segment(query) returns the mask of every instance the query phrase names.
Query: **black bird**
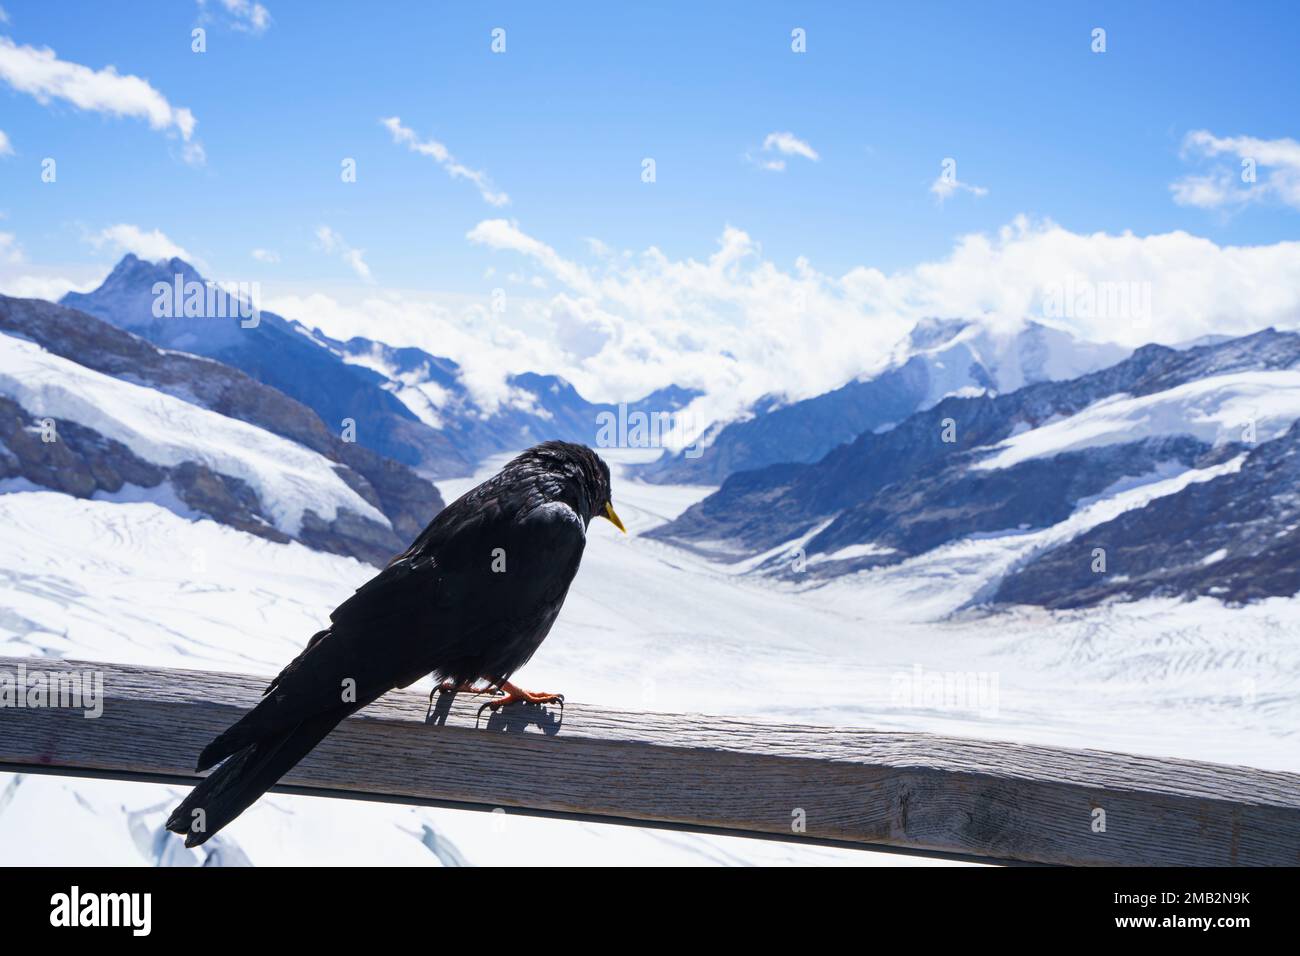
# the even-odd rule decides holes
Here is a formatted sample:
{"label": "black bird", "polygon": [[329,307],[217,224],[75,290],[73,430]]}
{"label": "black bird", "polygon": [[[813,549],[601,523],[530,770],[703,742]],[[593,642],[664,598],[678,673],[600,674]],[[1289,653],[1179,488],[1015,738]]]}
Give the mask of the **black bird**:
{"label": "black bird", "polygon": [[167,820],[167,829],[186,836],[185,846],[199,846],[246,809],[312,750],[339,722],[392,689],[404,687],[431,673],[447,692],[470,688],[480,680],[501,693],[487,704],[494,709],[515,701],[538,703],[564,700],[559,694],[525,692],[508,680],[534,654],[553,626],[580,563],[590,520],[603,516],[625,531],[611,504],[610,473],[604,461],[586,446],[552,440],[532,448],[439,513],[407,550],[332,612],[328,627],[314,635],[303,650],[265,690],[262,702],[203,749],[196,768],[199,772],[225,761],[196,787]]}

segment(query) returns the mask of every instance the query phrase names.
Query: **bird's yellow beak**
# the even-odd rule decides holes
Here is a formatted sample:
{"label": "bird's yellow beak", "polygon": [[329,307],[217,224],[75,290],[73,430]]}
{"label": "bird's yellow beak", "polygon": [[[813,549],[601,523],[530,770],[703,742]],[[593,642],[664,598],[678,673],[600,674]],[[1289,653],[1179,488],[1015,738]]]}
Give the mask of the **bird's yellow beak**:
{"label": "bird's yellow beak", "polygon": [[607,502],[605,508],[605,517],[618,528],[621,532],[626,533],[626,529],[619,517],[612,507],[612,503]]}

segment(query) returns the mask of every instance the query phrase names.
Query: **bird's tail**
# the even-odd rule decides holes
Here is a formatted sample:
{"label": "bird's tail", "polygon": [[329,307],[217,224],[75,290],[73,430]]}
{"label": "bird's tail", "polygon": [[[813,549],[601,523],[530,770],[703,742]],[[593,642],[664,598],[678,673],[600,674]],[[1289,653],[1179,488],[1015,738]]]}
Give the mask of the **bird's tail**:
{"label": "bird's tail", "polygon": [[287,731],[262,737],[235,752],[196,787],[171,815],[165,825],[168,830],[185,836],[185,847],[199,846],[237,817],[291,769],[325,737],[341,721],[364,704],[342,705],[305,719]]}

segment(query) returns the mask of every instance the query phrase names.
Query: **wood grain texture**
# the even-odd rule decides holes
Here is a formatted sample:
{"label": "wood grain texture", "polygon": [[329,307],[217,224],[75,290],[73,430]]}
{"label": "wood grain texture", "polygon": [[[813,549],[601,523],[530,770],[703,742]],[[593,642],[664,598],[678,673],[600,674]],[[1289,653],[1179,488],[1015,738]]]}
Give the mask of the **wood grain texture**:
{"label": "wood grain texture", "polygon": [[[714,716],[624,712],[577,704],[513,707],[477,718],[479,699],[441,697],[431,716],[423,694],[395,691],[340,726],[283,781],[287,786],[330,795],[558,813],[804,840],[828,840],[1002,860],[1081,865],[1300,865],[1300,775],[1235,766],[910,733],[782,724]],[[171,781],[189,780],[199,750],[259,699],[266,677],[39,659],[0,658],[0,670],[102,672],[106,697],[102,717],[89,720],[73,709],[0,708],[0,766]],[[1105,832],[1093,830],[1096,808],[1105,811]],[[806,823],[802,834],[792,827],[798,814]]]}

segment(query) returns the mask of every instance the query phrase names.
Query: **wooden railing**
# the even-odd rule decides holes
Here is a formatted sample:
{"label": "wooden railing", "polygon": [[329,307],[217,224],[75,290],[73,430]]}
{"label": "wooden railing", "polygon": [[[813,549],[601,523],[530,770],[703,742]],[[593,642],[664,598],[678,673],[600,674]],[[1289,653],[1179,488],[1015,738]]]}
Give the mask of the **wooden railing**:
{"label": "wooden railing", "polygon": [[[1300,775],[1235,766],[911,733],[795,725],[716,716],[626,712],[574,703],[559,707],[515,706],[477,716],[483,698],[436,698],[432,713],[423,694],[394,691],[339,727],[276,788],[336,797],[520,812],[987,860],[1087,865],[1126,864],[1300,865]],[[0,769],[176,783],[192,782],[195,757],[205,744],[258,700],[265,677],[42,659],[0,658],[0,673],[16,674],[19,665],[48,674],[99,671],[104,689],[102,716],[87,720],[77,708],[0,707]]]}

